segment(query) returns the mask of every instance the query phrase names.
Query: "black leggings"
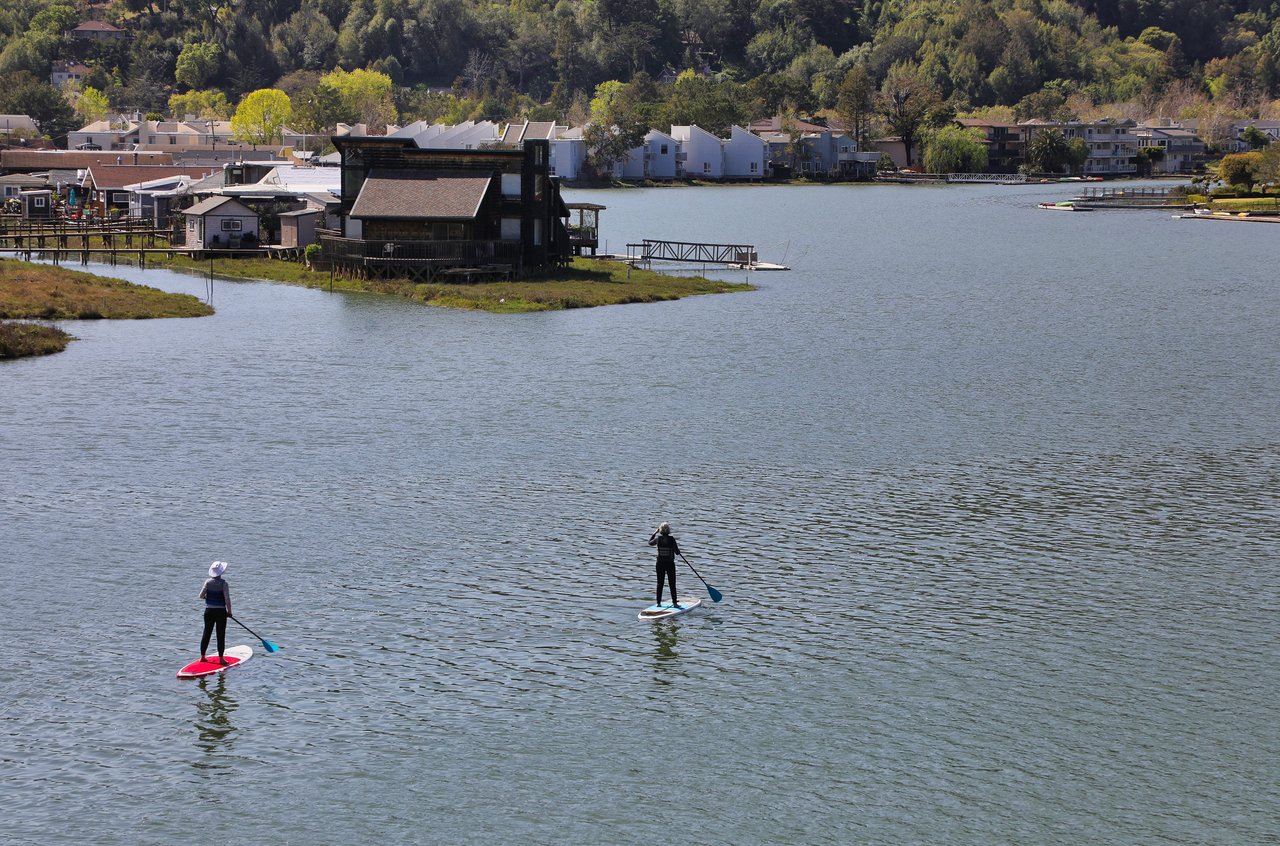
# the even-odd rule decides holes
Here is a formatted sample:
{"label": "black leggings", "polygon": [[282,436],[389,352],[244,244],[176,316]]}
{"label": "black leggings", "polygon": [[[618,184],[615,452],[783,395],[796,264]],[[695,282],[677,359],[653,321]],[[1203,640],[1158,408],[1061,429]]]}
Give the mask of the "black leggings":
{"label": "black leggings", "polygon": [[678,603],[676,591],[676,573],[674,560],[667,562],[663,562],[659,561],[656,566],[657,590],[656,597],[657,595],[656,604],[661,604],[664,580],[664,576],[669,584],[671,597],[671,601],[673,605]]}
{"label": "black leggings", "polygon": [[204,625],[200,648],[200,652],[202,656],[207,654],[207,650],[211,635],[216,625],[216,635],[217,649],[219,657],[223,657],[227,615],[226,609],[217,608],[206,608],[204,615]]}

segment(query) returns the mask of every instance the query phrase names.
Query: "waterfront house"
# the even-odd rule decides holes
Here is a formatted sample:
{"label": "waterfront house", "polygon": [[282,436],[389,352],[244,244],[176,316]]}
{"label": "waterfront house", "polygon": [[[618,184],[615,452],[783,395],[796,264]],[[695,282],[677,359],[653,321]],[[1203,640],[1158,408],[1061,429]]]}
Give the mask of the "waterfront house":
{"label": "waterfront house", "polygon": [[570,245],[565,223],[569,213],[561,199],[557,180],[549,176],[549,142],[541,139],[525,140],[520,149],[442,149],[419,146],[415,139],[379,136],[333,138],[341,157],[341,235],[322,232],[319,241],[337,270],[365,277],[433,279],[441,275],[474,278],[485,275],[517,276],[569,260]]}
{"label": "waterfront house", "polygon": [[645,136],[643,144],[631,150],[620,160],[613,164],[613,174],[615,178],[629,180],[674,180],[677,176],[677,161],[678,143],[670,134],[652,128]]}
{"label": "waterfront house", "polygon": [[1025,143],[1029,143],[1035,132],[1047,129],[1058,129],[1067,140],[1082,139],[1088,147],[1088,156],[1082,168],[1082,173],[1087,176],[1116,177],[1134,176],[1137,172],[1137,155],[1138,141],[1133,131],[1137,124],[1129,119],[1114,120],[1108,118],[1089,122],[1077,120],[1062,122],[1034,119],[1020,123]]}
{"label": "waterfront house", "polygon": [[587,154],[586,144],[583,135],[583,127],[556,127],[554,135],[549,142],[550,165],[549,174],[565,181],[576,180],[582,176]]}
{"label": "waterfront house", "polygon": [[712,180],[721,180],[724,176],[724,156],[723,143],[721,139],[695,125],[672,125],[670,135],[678,144],[676,177],[681,178],[690,178]]}
{"label": "waterfront house", "polygon": [[960,118],[955,121],[962,128],[980,130],[987,149],[987,173],[1008,174],[1017,173],[1025,158],[1025,134],[1021,127],[1014,123],[966,118]]}
{"label": "waterfront house", "polygon": [[1133,133],[1139,148],[1158,148],[1163,155],[1151,161],[1153,174],[1189,174],[1204,168],[1207,156],[1207,146],[1194,130],[1166,119],[1162,119],[1155,124],[1134,126]]}
{"label": "waterfront house", "polygon": [[385,137],[413,140],[421,149],[479,149],[496,145],[501,143],[502,134],[498,125],[490,121],[466,121],[457,125],[433,124],[419,121],[390,132]]}
{"label": "waterfront house", "polygon": [[232,197],[210,197],[183,211],[186,222],[184,246],[194,249],[238,249],[257,246],[259,235],[259,218],[257,213]]}
{"label": "waterfront house", "polygon": [[730,127],[730,137],[721,141],[724,178],[732,180],[758,180],[763,179],[768,158],[768,144],[759,136],[737,125]]}

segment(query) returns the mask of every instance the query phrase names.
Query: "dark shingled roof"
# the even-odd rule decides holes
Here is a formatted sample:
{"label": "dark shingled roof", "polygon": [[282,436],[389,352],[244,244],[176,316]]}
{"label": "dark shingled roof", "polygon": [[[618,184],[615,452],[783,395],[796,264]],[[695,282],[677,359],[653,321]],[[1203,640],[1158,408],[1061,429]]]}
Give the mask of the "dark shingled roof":
{"label": "dark shingled roof", "polygon": [[471,220],[476,217],[492,180],[490,176],[467,175],[401,170],[375,170],[370,172],[350,212],[352,218],[425,219]]}

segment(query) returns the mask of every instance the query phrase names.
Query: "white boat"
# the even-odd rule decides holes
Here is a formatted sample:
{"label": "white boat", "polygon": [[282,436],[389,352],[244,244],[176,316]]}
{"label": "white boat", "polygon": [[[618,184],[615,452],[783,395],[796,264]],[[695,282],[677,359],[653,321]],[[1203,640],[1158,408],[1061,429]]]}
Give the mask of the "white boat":
{"label": "white boat", "polygon": [[1067,202],[1051,203],[1042,203],[1038,204],[1038,208],[1043,209],[1061,211],[1088,211],[1093,210],[1086,206],[1077,206],[1074,202],[1068,201]]}

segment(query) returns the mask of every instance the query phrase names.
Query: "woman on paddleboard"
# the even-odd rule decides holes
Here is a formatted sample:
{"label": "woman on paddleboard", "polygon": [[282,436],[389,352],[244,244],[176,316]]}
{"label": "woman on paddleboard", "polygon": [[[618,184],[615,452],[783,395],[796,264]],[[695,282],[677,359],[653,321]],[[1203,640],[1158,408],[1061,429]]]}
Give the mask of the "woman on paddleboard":
{"label": "woman on paddleboard", "polygon": [[212,633],[216,627],[216,638],[219,663],[226,664],[224,656],[226,623],[232,612],[229,586],[222,576],[228,566],[227,562],[214,561],[208,571],[209,577],[205,582],[198,597],[205,601],[204,625],[200,648],[201,660],[204,660]]}
{"label": "woman on paddleboard", "polygon": [[656,575],[657,581],[657,596],[655,604],[660,605],[663,590],[664,576],[669,585],[672,605],[679,608],[676,590],[675,557],[680,551],[676,540],[670,533],[670,525],[664,521],[651,536],[648,545],[657,547]]}

